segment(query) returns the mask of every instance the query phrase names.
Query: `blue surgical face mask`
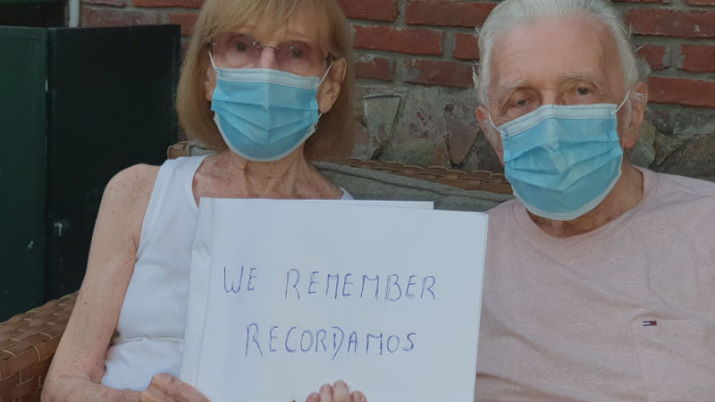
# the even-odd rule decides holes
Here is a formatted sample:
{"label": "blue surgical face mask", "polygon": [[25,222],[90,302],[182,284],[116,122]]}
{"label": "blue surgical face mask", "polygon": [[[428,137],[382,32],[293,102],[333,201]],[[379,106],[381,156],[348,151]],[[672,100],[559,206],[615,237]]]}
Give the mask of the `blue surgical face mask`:
{"label": "blue surgical face mask", "polygon": [[620,177],[623,154],[617,129],[617,112],[628,99],[628,94],[621,105],[609,104],[575,105],[544,105],[530,113],[497,127],[503,142],[505,174],[512,186],[515,195],[529,211],[538,216],[553,220],[566,221],[575,219],[594,209],[611,191]]}
{"label": "blue surgical face mask", "polygon": [[329,67],[322,79],[315,77],[306,77],[277,70],[267,69],[233,69],[216,67],[210,54],[212,64],[216,72],[216,86],[212,96],[211,109],[214,113],[214,120],[226,144],[232,151],[249,160],[265,162],[278,160],[291,153],[302,144],[315,132],[320,115],[316,91],[331,69]]}

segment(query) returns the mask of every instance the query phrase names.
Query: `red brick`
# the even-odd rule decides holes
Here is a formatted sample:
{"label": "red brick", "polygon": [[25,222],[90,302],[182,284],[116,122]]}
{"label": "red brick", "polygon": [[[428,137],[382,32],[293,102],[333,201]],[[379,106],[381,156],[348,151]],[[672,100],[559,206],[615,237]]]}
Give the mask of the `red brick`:
{"label": "red brick", "polygon": [[338,0],[348,18],[378,21],[395,21],[399,15],[396,0]]}
{"label": "red brick", "polygon": [[404,60],[405,76],[404,81],[421,84],[434,85],[464,88],[470,88],[473,86],[472,75],[472,68],[469,64],[456,62],[425,60],[413,60]]}
{"label": "red brick", "polygon": [[412,0],[407,3],[406,12],[406,20],[408,24],[418,24],[448,26],[459,26],[468,27],[481,26],[491,11],[498,3],[488,2],[465,2]]}
{"label": "red brick", "polygon": [[357,59],[355,65],[356,76],[359,78],[373,79],[385,81],[394,81],[394,62],[388,58],[365,56]]}
{"label": "red brick", "polygon": [[715,5],[715,0],[685,0],[685,3],[689,5],[702,5],[706,6],[708,5],[712,6]]}
{"label": "red brick", "polygon": [[690,10],[688,11],[665,9],[640,8],[631,10],[626,13],[626,19],[630,24],[634,34],[643,35],[703,38],[715,38],[715,11],[705,10]]}
{"label": "red brick", "polygon": [[428,29],[396,29],[388,27],[376,26],[371,27],[363,26],[355,26],[355,47],[360,49],[381,50],[412,54],[427,55],[442,55],[442,49],[443,33],[439,31]]}
{"label": "red brick", "polygon": [[457,59],[466,60],[477,60],[479,57],[479,53],[477,37],[473,34],[457,33],[455,36],[455,47],[453,56]]}
{"label": "red brick", "polygon": [[715,46],[711,45],[699,45],[681,44],[681,52],[683,59],[681,69],[686,71],[695,72],[715,72]]}
{"label": "red brick", "polygon": [[200,8],[202,5],[204,0],[133,0],[133,5],[137,7],[150,7],[154,8],[167,7],[194,8]]}
{"label": "red brick", "polygon": [[669,64],[666,60],[666,54],[667,50],[664,46],[654,45],[646,45],[639,47],[637,53],[641,58],[645,59],[650,66],[653,71],[660,70],[667,68]]}
{"label": "red brick", "polygon": [[169,13],[169,20],[171,24],[176,24],[181,26],[181,34],[186,36],[190,36],[193,32],[193,28],[198,18],[198,14],[190,12],[179,12],[175,13]]}
{"label": "red brick", "polygon": [[83,5],[84,4],[88,4],[105,5],[119,7],[124,7],[128,4],[128,0],[82,0]]}
{"label": "red brick", "polygon": [[160,14],[144,11],[113,9],[98,9],[84,5],[81,9],[80,25],[87,27],[124,26],[159,24],[163,22]]}
{"label": "red brick", "polygon": [[652,77],[648,79],[649,91],[649,100],[655,103],[661,103],[678,104],[687,106],[704,107],[711,108],[715,107],[715,81],[703,81],[679,78],[663,77]]}

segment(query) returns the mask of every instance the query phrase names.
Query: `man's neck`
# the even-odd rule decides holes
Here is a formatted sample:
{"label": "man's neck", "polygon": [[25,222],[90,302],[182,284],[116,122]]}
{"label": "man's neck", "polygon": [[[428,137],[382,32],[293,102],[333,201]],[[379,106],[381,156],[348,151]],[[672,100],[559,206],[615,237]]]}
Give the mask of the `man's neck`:
{"label": "man's neck", "polygon": [[644,192],[642,173],[624,160],[621,176],[611,192],[596,208],[584,215],[572,221],[559,221],[543,218],[529,213],[532,220],[545,232],[553,237],[564,238],[590,232],[599,228],[616,219],[635,206],[642,200]]}

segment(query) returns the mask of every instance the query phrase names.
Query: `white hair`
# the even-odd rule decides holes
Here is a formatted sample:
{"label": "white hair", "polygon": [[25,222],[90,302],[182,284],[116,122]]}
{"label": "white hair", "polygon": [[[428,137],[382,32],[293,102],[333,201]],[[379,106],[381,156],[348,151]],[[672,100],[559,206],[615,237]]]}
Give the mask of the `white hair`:
{"label": "white hair", "polygon": [[488,93],[491,77],[491,59],[494,44],[498,38],[516,27],[547,17],[558,16],[562,17],[579,16],[591,17],[604,24],[612,34],[616,41],[627,89],[644,79],[649,72],[647,64],[638,61],[630,39],[630,31],[625,25],[621,16],[609,2],[604,0],[506,0],[498,5],[491,13],[481,29],[477,28],[479,39],[480,59],[478,71],[475,71],[474,79],[479,102],[483,105],[488,105]]}

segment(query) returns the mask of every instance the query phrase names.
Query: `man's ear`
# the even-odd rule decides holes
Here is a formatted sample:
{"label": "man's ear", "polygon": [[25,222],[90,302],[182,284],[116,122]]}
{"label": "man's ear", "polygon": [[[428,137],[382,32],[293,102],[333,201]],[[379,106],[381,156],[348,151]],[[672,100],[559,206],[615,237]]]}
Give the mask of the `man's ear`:
{"label": "man's ear", "polygon": [[644,119],[646,106],[648,101],[648,88],[646,82],[640,82],[631,89],[630,102],[630,109],[629,120],[623,127],[622,140],[624,150],[628,150],[633,149],[637,142],[640,135],[640,129]]}
{"label": "man's ear", "polygon": [[318,91],[318,99],[320,112],[324,114],[329,112],[332,108],[340,95],[341,89],[347,73],[347,61],[343,58],[333,61],[333,63],[327,76],[321,85]]}
{"label": "man's ear", "polygon": [[208,102],[211,102],[214,90],[216,86],[216,73],[212,67],[208,67],[206,71],[206,80],[204,84],[205,90],[205,97]]}
{"label": "man's ear", "polygon": [[504,164],[503,159],[503,147],[501,137],[496,130],[490,120],[488,111],[485,107],[480,105],[476,108],[475,115],[479,123],[481,130],[488,140],[495,152],[498,156],[501,163]]}

